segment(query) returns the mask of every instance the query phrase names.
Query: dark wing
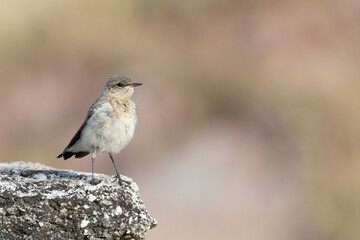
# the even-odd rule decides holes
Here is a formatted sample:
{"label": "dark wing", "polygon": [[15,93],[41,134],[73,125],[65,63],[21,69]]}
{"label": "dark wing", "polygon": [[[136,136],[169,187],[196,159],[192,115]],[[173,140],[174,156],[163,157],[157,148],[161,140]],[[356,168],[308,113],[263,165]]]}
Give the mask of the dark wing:
{"label": "dark wing", "polygon": [[66,146],[64,150],[61,154],[56,157],[59,158],[63,157],[64,159],[65,160],[75,155],[75,158],[81,158],[89,154],[89,152],[84,151],[76,152],[66,151],[71,147],[80,139],[82,131],[86,125],[88,121],[93,114],[95,109],[91,108],[90,109],[84,122],[82,125],[71,140],[69,144]]}

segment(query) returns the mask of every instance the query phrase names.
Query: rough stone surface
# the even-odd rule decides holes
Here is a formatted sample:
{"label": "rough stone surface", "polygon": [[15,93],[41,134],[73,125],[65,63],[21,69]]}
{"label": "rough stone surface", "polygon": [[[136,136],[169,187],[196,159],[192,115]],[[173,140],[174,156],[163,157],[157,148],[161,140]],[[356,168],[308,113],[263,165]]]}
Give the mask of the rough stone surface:
{"label": "rough stone surface", "polygon": [[88,184],[92,173],[87,173],[59,170],[35,163],[11,162],[13,163],[0,163],[0,239],[133,239],[137,240],[144,239],[147,231],[156,226],[156,220],[149,215],[140,197],[136,183],[127,177],[121,176],[123,182],[121,187],[112,177],[96,173],[95,178],[101,181],[96,185]]}

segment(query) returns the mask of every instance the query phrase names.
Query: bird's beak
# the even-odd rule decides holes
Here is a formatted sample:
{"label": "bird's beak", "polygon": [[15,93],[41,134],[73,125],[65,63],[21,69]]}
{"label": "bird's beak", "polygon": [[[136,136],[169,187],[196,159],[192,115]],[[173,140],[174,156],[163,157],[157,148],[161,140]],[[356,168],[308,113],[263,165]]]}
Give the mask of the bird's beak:
{"label": "bird's beak", "polygon": [[127,86],[129,86],[136,87],[142,85],[142,83],[132,83]]}

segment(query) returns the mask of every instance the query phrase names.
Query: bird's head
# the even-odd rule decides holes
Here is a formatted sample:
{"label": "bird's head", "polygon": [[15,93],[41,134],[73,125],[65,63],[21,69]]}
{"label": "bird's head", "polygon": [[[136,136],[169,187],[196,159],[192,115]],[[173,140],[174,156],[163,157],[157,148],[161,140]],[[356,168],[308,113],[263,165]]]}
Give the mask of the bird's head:
{"label": "bird's head", "polygon": [[107,96],[119,98],[130,98],[134,92],[134,87],[142,85],[142,83],[133,83],[131,79],[123,75],[118,74],[111,77],[109,79],[103,89],[103,95],[107,95]]}

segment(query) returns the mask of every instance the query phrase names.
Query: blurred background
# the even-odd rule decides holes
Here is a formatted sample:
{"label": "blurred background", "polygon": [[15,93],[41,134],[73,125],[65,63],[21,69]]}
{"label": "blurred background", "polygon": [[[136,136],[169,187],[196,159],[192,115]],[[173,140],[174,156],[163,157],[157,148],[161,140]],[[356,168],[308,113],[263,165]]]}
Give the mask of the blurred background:
{"label": "blurred background", "polygon": [[[57,168],[91,172],[91,157],[65,161],[55,158],[68,143],[85,118],[88,108],[99,95],[104,84],[111,75],[121,73],[145,84],[137,89],[133,97],[137,105],[138,122],[134,137],[130,145],[115,157],[121,173],[131,177],[138,183],[142,197],[152,216],[158,220],[159,225],[148,233],[148,240],[179,239],[248,239],[261,240],[360,239],[360,147],[360,93],[360,27],[360,2],[354,0],[332,1],[251,1],[244,0],[154,1],[36,1],[2,1],[0,9],[0,142],[1,161],[25,161],[38,162]],[[97,157],[95,168],[98,173],[115,174],[108,156]]]}

